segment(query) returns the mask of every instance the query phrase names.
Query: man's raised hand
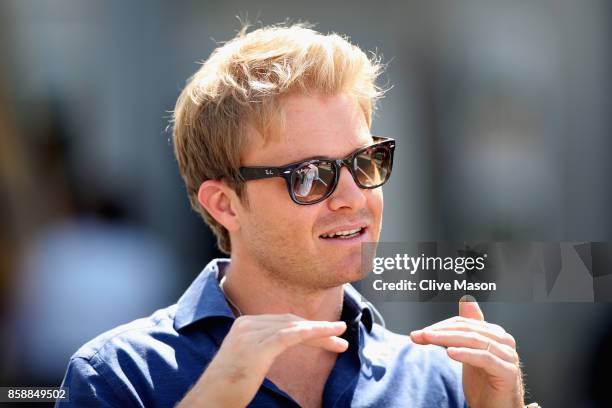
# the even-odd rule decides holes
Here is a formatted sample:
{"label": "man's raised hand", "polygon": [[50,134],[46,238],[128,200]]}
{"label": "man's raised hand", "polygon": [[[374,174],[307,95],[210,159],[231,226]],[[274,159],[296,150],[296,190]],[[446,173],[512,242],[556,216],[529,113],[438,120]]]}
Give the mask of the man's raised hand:
{"label": "man's raised hand", "polygon": [[445,347],[450,358],[463,363],[463,384],[464,394],[471,408],[515,408],[524,407],[523,401],[524,393],[519,357],[516,351],[516,340],[500,326],[486,322],[483,314],[477,302],[462,299],[459,303],[459,315],[437,323],[420,330],[414,331],[410,334],[412,340],[418,344],[433,344]]}
{"label": "man's raised hand", "polygon": [[242,316],[236,319],[216,355],[194,386],[180,403],[178,407],[194,407],[198,406],[217,407],[244,407],[252,400],[277,356],[289,348],[301,344],[321,348],[338,353],[346,351],[349,345],[347,341],[339,337],[346,329],[346,323],[342,321],[333,322],[323,321],[309,321],[291,314],[282,315],[264,315]]}

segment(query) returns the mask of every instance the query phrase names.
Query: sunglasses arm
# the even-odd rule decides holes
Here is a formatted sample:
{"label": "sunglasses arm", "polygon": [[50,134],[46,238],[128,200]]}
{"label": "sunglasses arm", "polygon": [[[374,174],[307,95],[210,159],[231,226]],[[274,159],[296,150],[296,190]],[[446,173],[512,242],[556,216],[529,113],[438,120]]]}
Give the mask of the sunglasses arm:
{"label": "sunglasses arm", "polygon": [[240,173],[242,177],[245,181],[252,180],[262,179],[276,177],[284,177],[283,169],[274,167],[240,167]]}

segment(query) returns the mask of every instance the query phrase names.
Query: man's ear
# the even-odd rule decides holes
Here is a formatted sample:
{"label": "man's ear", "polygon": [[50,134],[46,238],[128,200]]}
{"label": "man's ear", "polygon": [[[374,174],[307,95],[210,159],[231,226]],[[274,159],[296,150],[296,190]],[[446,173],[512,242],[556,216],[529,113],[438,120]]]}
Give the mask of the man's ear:
{"label": "man's ear", "polygon": [[239,227],[239,222],[237,214],[235,210],[235,200],[237,200],[236,194],[226,184],[219,180],[207,180],[202,183],[198,191],[198,201],[214,219],[222,225],[229,231],[236,231]]}

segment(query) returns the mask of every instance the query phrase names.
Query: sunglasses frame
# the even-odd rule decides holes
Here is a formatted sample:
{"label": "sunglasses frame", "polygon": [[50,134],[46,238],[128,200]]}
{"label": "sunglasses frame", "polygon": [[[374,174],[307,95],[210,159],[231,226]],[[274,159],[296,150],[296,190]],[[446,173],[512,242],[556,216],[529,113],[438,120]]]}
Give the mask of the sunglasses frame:
{"label": "sunglasses frame", "polygon": [[[277,167],[261,166],[240,167],[239,171],[243,181],[255,180],[276,177],[281,177],[285,179],[288,191],[291,198],[296,204],[303,205],[309,205],[318,203],[326,199],[331,196],[337,187],[342,167],[346,166],[356,184],[363,189],[372,189],[380,187],[388,181],[392,171],[395,145],[395,139],[378,136],[373,136],[374,143],[358,149],[343,159],[332,159],[325,157],[317,157]],[[315,162],[324,162],[329,163],[333,166],[334,172],[334,178],[332,182],[332,187],[320,198],[311,202],[302,202],[297,199],[292,188],[292,183],[294,175],[294,171],[304,165]],[[381,183],[375,186],[366,186],[359,182],[352,165],[356,157],[363,152],[377,146],[383,146],[388,148],[390,153],[389,166],[389,170]]]}

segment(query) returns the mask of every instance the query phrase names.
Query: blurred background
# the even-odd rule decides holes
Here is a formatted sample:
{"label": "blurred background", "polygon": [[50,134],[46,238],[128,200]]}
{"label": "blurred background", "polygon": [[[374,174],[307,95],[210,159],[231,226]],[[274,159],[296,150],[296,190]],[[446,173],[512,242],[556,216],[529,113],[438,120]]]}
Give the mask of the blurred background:
{"label": "blurred background", "polygon": [[[0,385],[59,385],[69,358],[79,346],[101,332],[173,303],[210,259],[221,256],[207,227],[190,208],[165,129],[176,99],[185,82],[220,41],[231,39],[240,26],[237,15],[266,25],[288,19],[315,22],[319,31],[344,33],[364,49],[379,51],[389,65],[380,85],[392,86],[375,117],[373,132],[399,139],[394,175],[385,188],[385,216],[382,241],[437,240],[612,241],[612,78],[612,3],[598,0],[467,1],[361,1],[289,3],[282,1],[159,1],[1,0],[0,15]],[[501,324],[517,338],[530,396],[545,407],[612,407],[612,304],[577,303],[551,304],[505,304],[482,304],[486,319]],[[456,314],[456,304],[383,304],[377,304],[393,331],[406,332]]]}

